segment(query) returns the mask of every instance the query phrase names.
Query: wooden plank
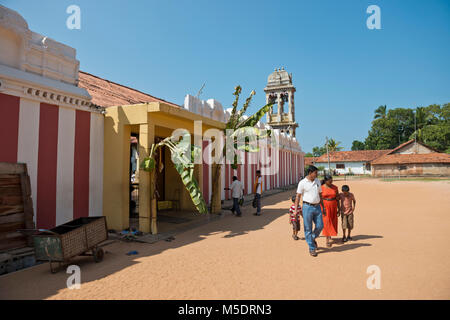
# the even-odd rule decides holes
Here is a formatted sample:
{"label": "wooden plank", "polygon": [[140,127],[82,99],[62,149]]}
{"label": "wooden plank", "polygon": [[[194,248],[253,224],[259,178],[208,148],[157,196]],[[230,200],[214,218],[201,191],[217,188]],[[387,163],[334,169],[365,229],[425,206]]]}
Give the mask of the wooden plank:
{"label": "wooden plank", "polygon": [[16,185],[20,185],[21,181],[20,175],[12,175],[2,174],[4,175],[0,175],[0,186],[7,186]]}
{"label": "wooden plank", "polygon": [[22,238],[24,239],[17,239],[9,241],[4,241],[0,242],[0,251],[8,250],[13,249],[26,247],[27,246],[27,242],[26,238]]}
{"label": "wooden plank", "polygon": [[17,232],[10,232],[6,233],[0,233],[0,242],[9,241],[20,239],[25,239],[26,241],[26,237],[24,234]]}
{"label": "wooden plank", "polygon": [[5,195],[0,193],[0,207],[4,205],[15,205],[22,204],[23,200],[23,196],[21,195]]}
{"label": "wooden plank", "polygon": [[[27,229],[34,229],[35,225],[33,219],[34,214],[32,198],[31,197],[31,188],[30,179],[27,171],[27,167],[28,166],[24,165],[24,173],[21,174],[21,181],[23,201],[24,212],[25,224]],[[31,244],[31,237],[28,237],[28,243]]]}
{"label": "wooden plank", "polygon": [[0,225],[6,223],[21,222],[25,222],[25,215],[23,212],[19,212],[19,213],[10,214],[8,215],[4,215],[0,216]]}
{"label": "wooden plank", "polygon": [[0,174],[20,174],[24,172],[24,168],[25,164],[21,163],[16,163],[0,162]]}
{"label": "wooden plank", "polygon": [[16,232],[17,229],[35,229],[33,218],[33,209],[31,195],[31,187],[26,164],[0,162],[0,250],[7,249],[21,248],[27,245],[32,245],[32,238],[26,236],[21,233]]}
{"label": "wooden plank", "polygon": [[21,185],[14,185],[12,186],[0,186],[0,195],[4,196],[8,195],[9,196],[22,196],[22,189]]}
{"label": "wooden plank", "polygon": [[12,249],[8,251],[7,250],[7,254],[14,255],[14,256],[18,255],[22,255],[22,254],[26,255],[33,254],[34,252],[34,247],[23,247],[21,248],[16,249]]}
{"label": "wooden plank", "polygon": [[0,216],[7,215],[11,214],[16,213],[24,212],[24,207],[21,203],[20,205],[14,205],[8,206],[0,205]]}
{"label": "wooden plank", "polygon": [[9,232],[14,232],[18,229],[25,229],[25,222],[23,221],[21,222],[16,222],[1,224],[0,227],[0,233]]}

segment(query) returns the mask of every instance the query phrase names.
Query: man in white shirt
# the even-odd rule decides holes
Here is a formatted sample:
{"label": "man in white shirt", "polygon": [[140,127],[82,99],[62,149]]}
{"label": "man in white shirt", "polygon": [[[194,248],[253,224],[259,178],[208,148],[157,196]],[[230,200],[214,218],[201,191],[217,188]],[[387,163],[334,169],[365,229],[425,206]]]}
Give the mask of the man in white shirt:
{"label": "man in white shirt", "polygon": [[262,171],[258,170],[256,172],[256,180],[254,186],[255,197],[256,201],[256,205],[257,211],[254,215],[259,216],[261,215],[261,205],[262,185],[262,179],[261,172]]}
{"label": "man in white shirt", "polygon": [[233,181],[230,187],[231,188],[224,188],[232,191],[233,206],[231,210],[234,215],[236,211],[236,216],[240,218],[241,214],[239,203],[239,199],[243,196],[243,192],[244,188],[242,183],[241,183],[235,175],[232,179]]}
{"label": "man in white shirt", "polygon": [[[326,215],[325,208],[323,207],[322,190],[320,181],[317,177],[318,169],[314,166],[309,166],[307,170],[307,176],[299,182],[297,190],[296,200],[294,205],[295,207],[294,213],[298,209],[301,197],[303,202],[302,209],[302,213],[304,224],[305,239],[309,247],[310,255],[316,257],[317,255],[316,251],[317,247],[317,243],[315,239],[319,236],[323,228],[322,207],[324,208],[323,215]],[[313,221],[315,225],[314,232],[312,228]]]}

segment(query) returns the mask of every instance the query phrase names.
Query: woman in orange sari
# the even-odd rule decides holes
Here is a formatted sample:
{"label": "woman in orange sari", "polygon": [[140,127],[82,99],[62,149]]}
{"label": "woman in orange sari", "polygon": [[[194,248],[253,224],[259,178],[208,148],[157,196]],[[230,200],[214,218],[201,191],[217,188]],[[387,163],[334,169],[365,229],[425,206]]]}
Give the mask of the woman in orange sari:
{"label": "woman in orange sari", "polygon": [[332,183],[334,181],[330,175],[326,175],[322,181],[322,190],[323,204],[326,210],[326,216],[323,216],[323,220],[324,226],[323,231],[323,235],[326,236],[326,244],[329,249],[331,246],[331,236],[337,236],[338,226],[338,219],[340,212],[340,205],[338,199],[339,192],[337,187]]}

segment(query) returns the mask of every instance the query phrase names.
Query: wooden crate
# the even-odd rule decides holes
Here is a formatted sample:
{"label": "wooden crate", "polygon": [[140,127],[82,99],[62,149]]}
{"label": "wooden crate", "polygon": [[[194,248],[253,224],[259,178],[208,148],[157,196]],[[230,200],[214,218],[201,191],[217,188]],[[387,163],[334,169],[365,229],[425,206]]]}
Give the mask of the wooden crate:
{"label": "wooden crate", "polygon": [[18,163],[10,163],[0,162],[0,251],[14,249],[32,245],[31,239],[16,231],[18,229],[34,229],[33,215],[33,211],[30,182],[27,170],[26,164]]}

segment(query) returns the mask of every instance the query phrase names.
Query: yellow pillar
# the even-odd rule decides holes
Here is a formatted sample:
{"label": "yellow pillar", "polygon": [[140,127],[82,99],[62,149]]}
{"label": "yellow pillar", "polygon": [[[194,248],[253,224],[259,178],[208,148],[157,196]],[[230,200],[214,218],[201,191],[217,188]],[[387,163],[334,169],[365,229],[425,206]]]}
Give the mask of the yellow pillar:
{"label": "yellow pillar", "polygon": [[129,176],[130,154],[130,137],[131,129],[129,125],[123,125],[121,121],[117,121],[122,115],[116,107],[108,108],[105,119],[104,132],[104,159],[103,210],[103,214],[107,219],[108,228],[118,230],[122,230],[129,227],[129,185],[130,181]]}
{"label": "yellow pillar", "polygon": [[[152,215],[151,202],[151,181],[150,177],[151,175],[149,172],[141,170],[139,177],[139,230],[147,233],[151,231],[151,219]],[[155,125],[146,123],[139,125],[139,157],[140,161],[149,156],[151,147],[154,142],[155,130]]]}

